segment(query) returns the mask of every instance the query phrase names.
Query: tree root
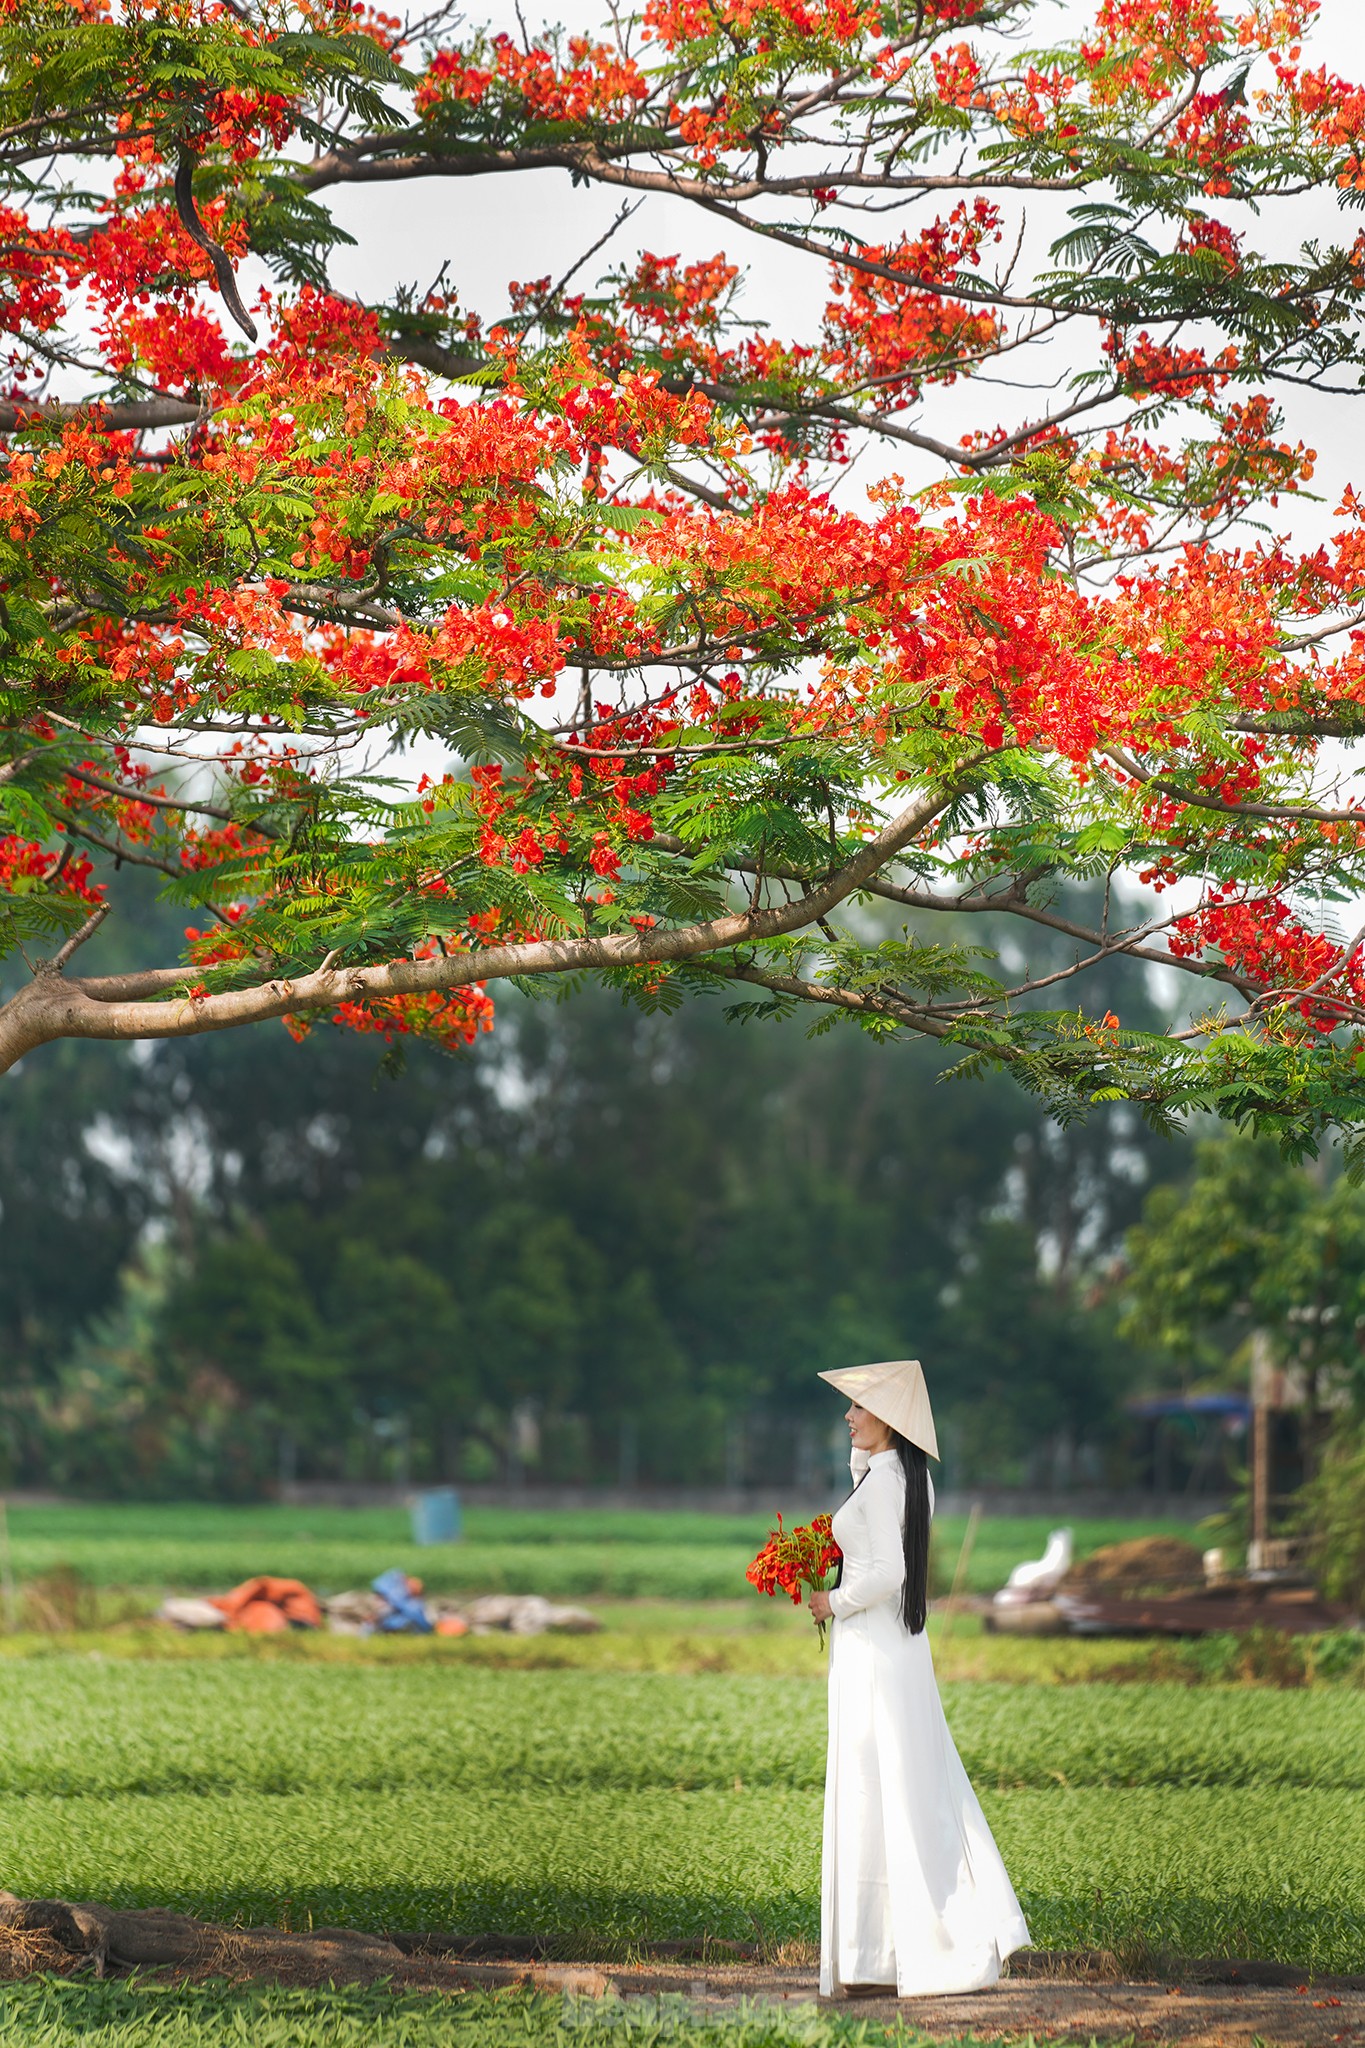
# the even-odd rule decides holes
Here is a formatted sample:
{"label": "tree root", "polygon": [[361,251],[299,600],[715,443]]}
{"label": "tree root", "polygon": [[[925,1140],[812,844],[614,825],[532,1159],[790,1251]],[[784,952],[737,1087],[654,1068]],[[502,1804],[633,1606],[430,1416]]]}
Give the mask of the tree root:
{"label": "tree root", "polygon": [[378,1933],[324,1926],[300,1933],[276,1928],[231,1928],[165,1910],[121,1910],[57,1900],[26,1900],[0,1890],[0,1941],[13,1975],[75,1963],[101,1977],[111,1970],[166,1968],[198,1977],[265,1978],[285,1983],[372,1982],[380,1979],[452,1989],[520,1983],[587,1996],[607,1996],[613,1990],[606,1971],[592,1966],[558,1964],[534,1959],[542,1945],[529,1940],[505,1962],[466,1960],[466,1951],[487,1954],[487,1940],[463,1943],[440,1936],[404,1936],[400,1942]]}

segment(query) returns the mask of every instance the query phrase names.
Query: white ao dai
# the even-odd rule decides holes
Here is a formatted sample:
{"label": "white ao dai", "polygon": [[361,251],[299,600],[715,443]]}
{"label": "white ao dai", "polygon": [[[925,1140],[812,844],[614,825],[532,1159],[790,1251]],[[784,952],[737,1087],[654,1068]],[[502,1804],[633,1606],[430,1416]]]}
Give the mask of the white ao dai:
{"label": "white ao dai", "polygon": [[833,1531],[844,1555],[841,1585],[831,1594],[828,1755],[824,1812],[820,1991],[828,1997],[853,1984],[895,1985],[899,1996],[968,1992],[997,1982],[1005,1956],[1031,1939],[1006,1870],[948,1730],[935,1679],[927,1633],[912,1635],[902,1621],[904,1474],[895,1451],[854,1455],[855,1491],[833,1516]]}

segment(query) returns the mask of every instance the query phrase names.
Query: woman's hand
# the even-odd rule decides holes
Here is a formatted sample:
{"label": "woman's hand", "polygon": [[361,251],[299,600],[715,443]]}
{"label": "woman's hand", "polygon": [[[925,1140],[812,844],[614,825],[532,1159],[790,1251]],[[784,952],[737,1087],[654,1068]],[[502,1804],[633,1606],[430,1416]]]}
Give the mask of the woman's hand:
{"label": "woman's hand", "polygon": [[809,1607],[812,1620],[816,1623],[827,1623],[834,1618],[828,1593],[820,1590],[812,1590],[809,1599]]}

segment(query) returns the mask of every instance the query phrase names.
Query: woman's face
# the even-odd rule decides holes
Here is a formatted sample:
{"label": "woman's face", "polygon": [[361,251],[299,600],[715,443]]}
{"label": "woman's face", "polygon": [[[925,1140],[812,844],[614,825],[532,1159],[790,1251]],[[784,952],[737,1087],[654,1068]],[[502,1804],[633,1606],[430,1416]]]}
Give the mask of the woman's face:
{"label": "woman's face", "polygon": [[892,1434],[889,1426],[853,1401],[846,1414],[852,1444],[854,1448],[873,1454],[890,1447]]}

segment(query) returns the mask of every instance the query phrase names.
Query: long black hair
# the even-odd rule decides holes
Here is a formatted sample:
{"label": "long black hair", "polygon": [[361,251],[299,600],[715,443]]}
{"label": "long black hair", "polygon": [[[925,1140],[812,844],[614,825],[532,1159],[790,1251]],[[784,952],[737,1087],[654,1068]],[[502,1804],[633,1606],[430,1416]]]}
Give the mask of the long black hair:
{"label": "long black hair", "polygon": [[929,1484],[926,1452],[892,1430],[890,1447],[897,1453],[905,1478],[904,1557],[905,1573],[901,1610],[902,1621],[912,1634],[920,1634],[926,1626],[930,1524]]}

